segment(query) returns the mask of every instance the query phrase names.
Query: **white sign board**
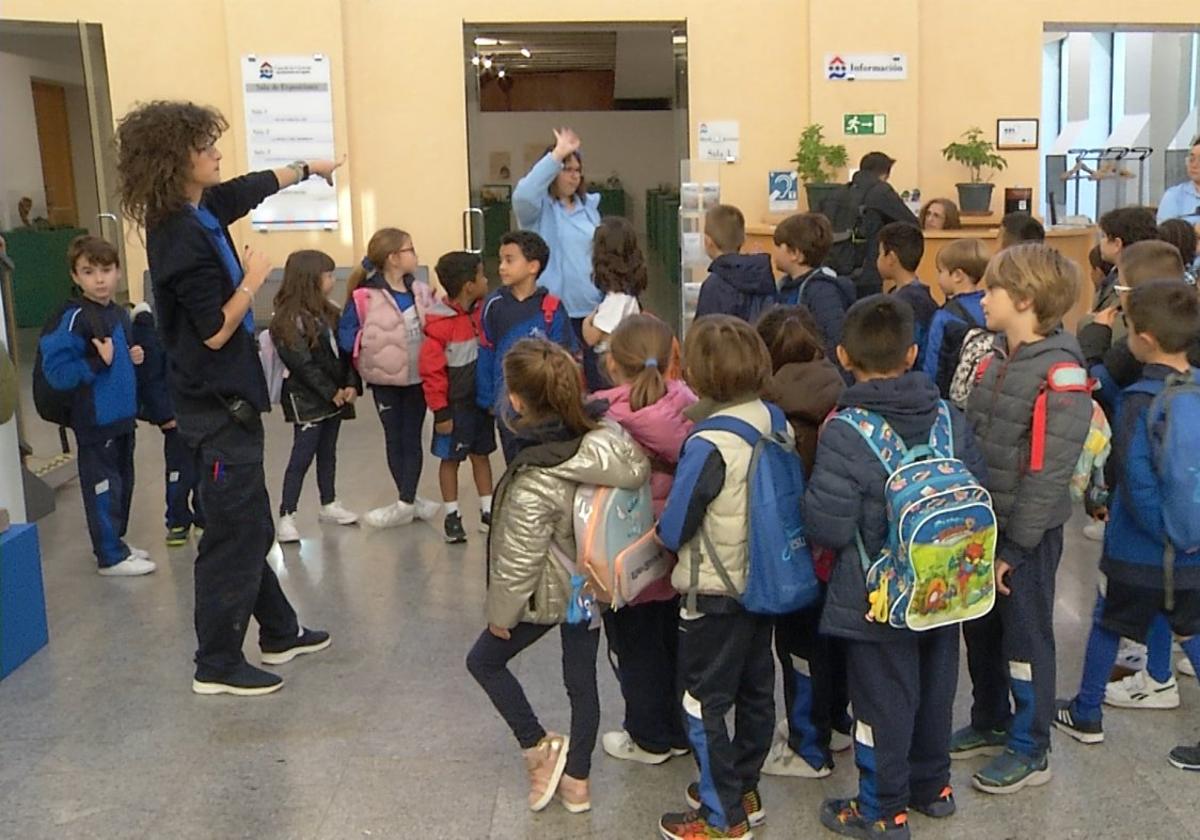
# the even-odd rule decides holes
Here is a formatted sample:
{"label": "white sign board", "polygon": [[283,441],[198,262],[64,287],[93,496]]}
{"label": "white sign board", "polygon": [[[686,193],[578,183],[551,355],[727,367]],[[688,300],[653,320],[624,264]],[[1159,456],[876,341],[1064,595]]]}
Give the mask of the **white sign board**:
{"label": "white sign board", "polygon": [[698,140],[698,159],[708,161],[735,162],[739,156],[739,135],[740,127],[738,121],[711,121],[699,123]]}
{"label": "white sign board", "polygon": [[777,213],[796,211],[798,207],[798,193],[797,172],[793,170],[771,170],[768,177],[768,212]]}
{"label": "white sign board", "polygon": [[894,81],[908,79],[907,54],[865,53],[826,53],[824,58],[825,78],[831,81]]}
{"label": "white sign board", "polygon": [[[321,56],[250,56],[243,57],[242,70],[248,167],[252,171],[277,168],[297,160],[335,159],[330,68],[328,58]],[[252,226],[258,230],[332,230],[338,226],[338,208],[336,191],[320,177],[314,177],[272,196],[251,212]]]}

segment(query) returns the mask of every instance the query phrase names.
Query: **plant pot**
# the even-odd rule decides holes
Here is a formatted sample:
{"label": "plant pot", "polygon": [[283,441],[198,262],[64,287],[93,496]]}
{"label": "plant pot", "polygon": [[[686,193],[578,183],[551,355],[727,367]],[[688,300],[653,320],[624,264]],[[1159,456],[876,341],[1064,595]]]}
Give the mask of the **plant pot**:
{"label": "plant pot", "polygon": [[823,204],[832,194],[837,192],[844,185],[835,183],[807,183],[804,185],[806,193],[809,212],[817,212],[821,208]]}
{"label": "plant pot", "polygon": [[968,213],[986,213],[990,211],[993,189],[994,185],[990,183],[956,183],[958,194],[960,211]]}

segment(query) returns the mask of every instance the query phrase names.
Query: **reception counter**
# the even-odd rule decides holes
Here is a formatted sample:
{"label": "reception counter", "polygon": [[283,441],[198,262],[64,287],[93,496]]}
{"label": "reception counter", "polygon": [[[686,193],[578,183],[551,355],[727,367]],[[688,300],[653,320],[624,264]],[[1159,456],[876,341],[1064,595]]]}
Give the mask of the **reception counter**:
{"label": "reception counter", "polygon": [[[1066,227],[1048,228],[1046,243],[1054,247],[1080,267],[1083,279],[1076,304],[1064,319],[1066,326],[1073,330],[1081,317],[1090,310],[1094,294],[1090,280],[1089,251],[1097,242],[1097,229],[1093,227]],[[941,303],[943,296],[936,283],[936,259],[942,248],[952,241],[963,238],[983,239],[989,250],[994,251],[998,248],[999,228],[972,227],[955,230],[934,230],[925,232],[925,251],[918,270],[918,277],[929,286],[934,297]],[[771,224],[747,224],[745,250],[749,253],[771,253],[773,249],[773,237],[775,226]]]}

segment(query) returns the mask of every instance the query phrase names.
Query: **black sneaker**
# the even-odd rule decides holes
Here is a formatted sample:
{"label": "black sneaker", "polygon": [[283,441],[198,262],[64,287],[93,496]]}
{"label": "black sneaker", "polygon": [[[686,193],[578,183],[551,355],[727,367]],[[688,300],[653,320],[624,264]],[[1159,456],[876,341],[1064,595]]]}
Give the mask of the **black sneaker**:
{"label": "black sneaker", "polygon": [[909,807],[931,818],[940,819],[949,817],[955,814],[956,806],[952,786],[946,785],[942,790],[937,799],[927,803],[911,802]]}
{"label": "black sneaker", "polygon": [[262,645],[262,663],[268,665],[282,665],[300,655],[318,652],[329,647],[331,642],[329,632],[301,628],[301,633],[294,639],[282,645]]}
{"label": "black sneaker", "polygon": [[857,801],[852,799],[827,799],[822,804],[820,814],[821,821],[824,826],[835,833],[843,836],[868,840],[872,838],[892,838],[892,840],[907,840],[911,837],[907,821],[907,812],[902,812],[888,819],[871,820],[863,815],[859,810]]}
{"label": "black sneaker", "polygon": [[1079,717],[1073,700],[1058,700],[1056,704],[1056,712],[1052,723],[1056,728],[1084,744],[1096,744],[1104,741],[1104,734],[1101,720],[1084,720]]}
{"label": "black sneaker", "polygon": [[1169,753],[1168,760],[1175,767],[1182,770],[1195,771],[1200,771],[1200,743],[1194,746],[1186,745],[1177,746]]}
{"label": "black sneaker", "polygon": [[[765,823],[766,815],[761,796],[756,789],[743,794],[742,803],[749,827],[758,827]],[[694,810],[700,810],[702,805],[698,782],[692,782],[685,791],[685,798],[690,808]]]}
{"label": "black sneaker", "polygon": [[168,527],[166,539],[166,545],[169,547],[181,547],[187,543],[190,533],[190,526]]}
{"label": "black sneaker", "polygon": [[1008,735],[1006,731],[1002,729],[980,731],[969,725],[952,734],[949,751],[950,757],[954,759],[962,759],[980,755],[989,756],[999,756],[1005,751]]}
{"label": "black sneaker", "polygon": [[480,532],[485,534],[490,532],[490,530],[492,519],[492,515],[490,511],[482,512],[481,510],[481,517]]}
{"label": "black sneaker", "polygon": [[283,685],[282,678],[244,662],[231,673],[219,676],[203,674],[197,670],[191,687],[194,693],[202,695],[214,695],[227,694],[246,697],[270,694],[280,689]]}
{"label": "black sneaker", "polygon": [[465,543],[467,540],[460,513],[456,512],[452,512],[447,514],[444,520],[445,541],[450,544],[458,544]]}

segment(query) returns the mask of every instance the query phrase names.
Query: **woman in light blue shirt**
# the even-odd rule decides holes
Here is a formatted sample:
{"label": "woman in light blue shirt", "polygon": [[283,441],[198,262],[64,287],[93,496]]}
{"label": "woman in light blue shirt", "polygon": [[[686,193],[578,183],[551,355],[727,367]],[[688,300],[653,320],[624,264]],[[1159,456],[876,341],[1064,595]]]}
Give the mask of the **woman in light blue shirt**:
{"label": "woman in light blue shirt", "polygon": [[[582,141],[572,129],[564,128],[554,130],[556,143],[516,186],[513,192],[513,205],[520,228],[537,232],[549,245],[550,257],[537,283],[563,301],[581,348],[587,346],[582,340],[582,321],[592,313],[603,297],[592,281],[591,249],[594,233],[601,220],[599,209],[600,195],[586,193],[579,150]],[[585,373],[590,384],[598,381],[594,353],[584,350]]]}
{"label": "woman in light blue shirt", "polygon": [[1187,173],[1189,180],[1168,188],[1161,199],[1157,213],[1158,224],[1173,218],[1180,218],[1195,224],[1200,222],[1200,135],[1193,139],[1187,159]]}

